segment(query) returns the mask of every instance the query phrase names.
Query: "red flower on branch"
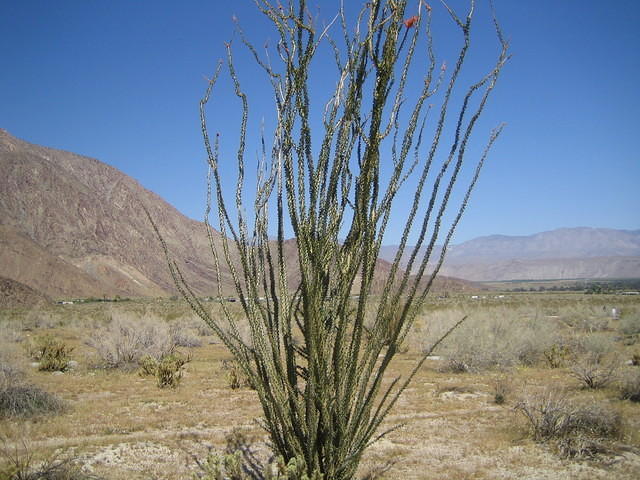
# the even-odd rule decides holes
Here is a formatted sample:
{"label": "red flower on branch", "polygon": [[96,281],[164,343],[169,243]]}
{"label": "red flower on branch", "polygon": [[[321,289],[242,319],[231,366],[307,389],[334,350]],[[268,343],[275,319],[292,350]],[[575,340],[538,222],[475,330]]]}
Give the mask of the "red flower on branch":
{"label": "red flower on branch", "polygon": [[407,19],[403,22],[407,29],[408,28],[412,28],[418,20],[418,16],[416,15]]}

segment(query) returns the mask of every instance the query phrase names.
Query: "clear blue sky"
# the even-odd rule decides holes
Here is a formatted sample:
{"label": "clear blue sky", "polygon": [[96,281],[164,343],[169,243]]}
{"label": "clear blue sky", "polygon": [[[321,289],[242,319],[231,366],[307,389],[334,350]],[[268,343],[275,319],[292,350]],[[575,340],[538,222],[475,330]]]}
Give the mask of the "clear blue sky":
{"label": "clear blue sky", "polygon": [[[27,141],[91,156],[118,168],[158,194],[191,218],[202,219],[205,190],[204,152],[199,129],[198,102],[218,59],[225,55],[223,42],[233,38],[233,14],[257,44],[276,38],[251,1],[163,1],[3,0],[0,4],[0,127]],[[495,234],[523,235],[561,227],[582,226],[640,229],[640,154],[637,145],[640,105],[640,3],[636,0],[599,1],[583,0],[495,0],[498,17],[510,42],[513,58],[505,69],[478,134],[482,140],[490,128],[504,120],[508,125],[489,159],[456,238],[456,243],[481,235]],[[211,123],[232,139],[231,128],[237,116],[237,102],[228,94],[210,109]],[[268,89],[261,97],[251,68],[239,57],[252,102],[253,123],[270,114]],[[439,57],[452,63],[448,48],[453,39],[446,36],[435,40]],[[476,49],[496,49],[480,21]],[[326,18],[335,10],[336,0],[312,0]],[[445,15],[434,0],[434,24]],[[453,7],[461,8],[467,1],[449,0]],[[334,82],[321,72],[316,80]],[[391,234],[387,243],[398,242]]]}

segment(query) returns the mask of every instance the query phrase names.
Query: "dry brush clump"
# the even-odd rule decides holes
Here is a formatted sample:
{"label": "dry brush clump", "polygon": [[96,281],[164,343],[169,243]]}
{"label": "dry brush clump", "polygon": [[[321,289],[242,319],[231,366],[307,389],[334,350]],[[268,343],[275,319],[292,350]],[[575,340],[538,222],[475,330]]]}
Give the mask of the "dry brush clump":
{"label": "dry brush clump", "polygon": [[569,457],[583,457],[605,452],[607,442],[621,438],[623,424],[621,415],[607,403],[603,401],[577,399],[569,396],[567,392],[557,388],[547,387],[543,390],[533,393],[526,393],[518,403],[515,408],[526,420],[531,437],[538,442],[552,442],[558,449],[561,455]]}
{"label": "dry brush clump", "polygon": [[139,317],[128,315],[114,316],[108,324],[94,333],[86,342],[97,353],[99,365],[106,368],[115,368],[134,369],[138,367],[142,358],[149,357],[159,360],[173,353],[176,347],[175,341],[171,334],[169,326],[163,320],[155,318]]}
{"label": "dry brush clump", "polygon": [[640,402],[640,369],[636,367],[624,370],[618,378],[618,386],[620,398],[623,400],[629,400],[633,402]]}
{"label": "dry brush clump", "polygon": [[577,379],[584,388],[595,389],[603,388],[613,383],[616,378],[616,374],[620,366],[620,362],[615,358],[607,358],[592,352],[579,357],[569,368],[570,374]]}
{"label": "dry brush clump", "polygon": [[636,341],[638,336],[640,333],[640,317],[639,313],[634,315],[631,315],[620,320],[620,323],[618,328],[620,333],[625,336],[630,340]]}
{"label": "dry brush clump", "polygon": [[5,480],[102,480],[98,477],[83,472],[81,467],[76,458],[67,453],[57,451],[38,459],[26,441],[12,445],[3,437],[0,446],[0,479]]}
{"label": "dry brush clump", "polygon": [[0,354],[0,418],[9,417],[19,417],[23,418],[62,412],[66,409],[66,404],[57,397],[26,381],[22,371],[14,365],[13,361],[6,355]]}
{"label": "dry brush clump", "polygon": [[192,325],[186,325],[181,322],[172,322],[169,327],[169,334],[173,342],[176,346],[183,347],[193,348],[202,346],[203,342],[201,337],[209,333],[204,330],[190,326]]}
{"label": "dry brush clump", "polygon": [[[501,370],[521,365],[532,366],[547,361],[547,357],[551,355],[557,356],[556,351],[564,351],[566,331],[556,322],[544,319],[518,318],[516,313],[504,308],[477,311],[469,315],[468,319],[441,344],[436,353],[444,357],[443,370],[454,372],[480,372],[490,370]],[[439,313],[435,318],[432,332],[428,332],[425,344],[430,345],[431,338],[447,327],[450,321],[452,313]]]}

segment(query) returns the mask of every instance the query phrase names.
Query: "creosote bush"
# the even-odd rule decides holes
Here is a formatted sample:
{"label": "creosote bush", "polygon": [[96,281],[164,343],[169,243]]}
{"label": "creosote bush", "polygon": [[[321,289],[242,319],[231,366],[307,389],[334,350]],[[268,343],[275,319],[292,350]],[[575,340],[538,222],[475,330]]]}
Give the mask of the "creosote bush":
{"label": "creosote bush", "polygon": [[[273,99],[273,115],[260,132],[254,194],[246,192],[253,153],[249,94],[244,90],[233,43],[226,45],[226,63],[219,62],[201,101],[201,122],[209,169],[209,192],[205,221],[218,282],[218,298],[231,278],[250,338],[244,338],[234,312],[222,301],[224,320],[214,317],[191,288],[162,238],[161,228],[147,212],[160,239],[179,292],[230,351],[256,391],[264,413],[264,425],[276,455],[289,463],[304,464],[308,477],[341,480],[353,479],[366,447],[388,432],[378,430],[429,354],[464,317],[434,341],[405,378],[384,382],[389,364],[398,353],[426,299],[491,148],[503,129],[501,124],[476,145],[473,134],[508,58],[508,45],[494,16],[496,45],[493,62],[474,76],[469,68],[462,74],[471,46],[476,2],[471,0],[462,16],[446,4],[431,6],[421,1],[389,0],[362,2],[360,12],[350,17],[343,4],[336,16],[320,27],[305,0],[284,4],[258,0],[255,5],[275,29],[275,39],[261,54],[237,22],[237,37],[263,74],[270,91],[259,95]],[[227,159],[227,118],[218,118],[222,132],[210,137],[205,107],[224,88],[223,65],[231,92],[238,100],[240,111],[236,155]],[[392,217],[404,221],[397,256],[382,276],[377,258]],[[431,20],[441,21],[459,37],[450,67],[435,54]],[[319,69],[324,73],[334,69],[335,82],[323,82],[319,89],[309,81]],[[235,194],[229,197],[226,182],[235,175]]]}

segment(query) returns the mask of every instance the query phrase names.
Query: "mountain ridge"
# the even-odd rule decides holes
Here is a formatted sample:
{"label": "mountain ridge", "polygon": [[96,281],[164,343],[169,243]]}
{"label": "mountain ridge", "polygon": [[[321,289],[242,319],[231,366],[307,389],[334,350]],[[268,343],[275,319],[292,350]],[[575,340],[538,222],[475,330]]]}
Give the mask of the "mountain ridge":
{"label": "mountain ridge", "polygon": [[[497,234],[479,237],[449,247],[441,273],[472,281],[532,280],[586,278],[640,278],[640,230],[630,230],[590,227],[565,227],[529,235],[510,236]],[[382,258],[390,259],[398,251],[396,246],[388,246],[383,249]],[[407,257],[406,251],[402,262],[405,266]]]}
{"label": "mountain ridge", "polygon": [[[169,250],[178,262],[183,276],[196,294],[205,296],[218,295],[217,278],[204,223],[188,218],[156,194],[144,188],[139,182],[113,167],[92,158],[23,141],[0,128],[0,275],[35,289],[52,298],[120,296],[145,297],[173,295],[177,292],[158,238],[148,219],[145,207],[157,225]],[[287,262],[287,275],[293,286],[300,279],[297,270],[297,246],[294,238],[284,243]],[[442,277],[434,285],[434,289],[475,289],[470,283]],[[235,290],[228,265],[221,266],[221,287],[223,295],[235,295]],[[375,285],[379,285],[390,266],[381,259],[378,263]],[[212,236],[215,245],[220,248],[222,235],[214,230]]]}

